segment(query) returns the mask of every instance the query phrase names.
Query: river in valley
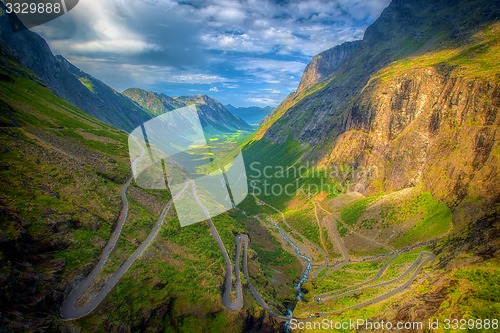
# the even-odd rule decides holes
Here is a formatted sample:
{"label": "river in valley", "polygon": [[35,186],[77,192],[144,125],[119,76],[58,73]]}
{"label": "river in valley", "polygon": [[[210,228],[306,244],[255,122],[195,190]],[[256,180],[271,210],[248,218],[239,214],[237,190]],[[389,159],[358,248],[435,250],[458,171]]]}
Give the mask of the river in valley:
{"label": "river in valley", "polygon": [[[302,285],[308,280],[311,270],[312,270],[311,259],[305,255],[301,253],[301,252],[297,245],[292,241],[290,239],[283,230],[283,229],[276,224],[273,225],[278,229],[284,240],[292,246],[295,250],[297,256],[305,260],[307,264],[305,269],[300,278],[298,282],[295,286],[295,288],[297,291],[297,301],[303,301],[302,296],[303,296]],[[294,317],[293,316],[293,311],[292,304],[290,304],[286,315],[290,318]],[[290,332],[290,322],[285,322],[285,332]]]}

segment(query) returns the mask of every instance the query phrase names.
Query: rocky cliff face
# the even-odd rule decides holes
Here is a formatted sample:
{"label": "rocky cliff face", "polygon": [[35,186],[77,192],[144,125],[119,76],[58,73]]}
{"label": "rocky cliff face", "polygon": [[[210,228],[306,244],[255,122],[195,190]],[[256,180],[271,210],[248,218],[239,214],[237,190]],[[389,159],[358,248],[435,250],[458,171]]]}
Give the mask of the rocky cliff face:
{"label": "rocky cliff face", "polygon": [[312,58],[311,62],[307,66],[302,76],[301,81],[297,89],[299,93],[306,90],[323,81],[338,68],[347,57],[354,53],[361,43],[361,41],[355,41],[353,42],[347,42],[322,52]]}
{"label": "rocky cliff face", "polygon": [[[499,47],[499,25],[496,21],[500,15],[500,10],[492,1],[460,2],[407,0],[393,2],[366,32],[364,38],[350,56],[345,58],[327,78],[304,91],[291,94],[268,118],[260,133],[261,137],[279,143],[291,138],[311,148],[303,157],[324,166],[333,163],[364,167],[376,166],[378,174],[368,180],[354,180],[357,190],[369,195],[381,191],[388,192],[422,184],[451,207],[462,207],[457,214],[480,216],[500,199],[494,184],[498,184],[498,124],[500,69],[497,54]],[[311,74],[306,71],[303,81],[311,81]]]}
{"label": "rocky cliff face", "polygon": [[[465,1],[426,1],[406,0],[404,1],[393,1],[389,7],[385,9],[378,20],[368,28],[363,39],[348,57],[342,59],[335,70],[327,75],[327,79],[301,91],[291,94],[267,119],[267,123],[263,127],[260,135],[275,142],[282,142],[290,135],[299,141],[316,147],[315,152],[319,155],[328,150],[322,143],[327,142],[330,149],[334,138],[346,129],[343,120],[344,115],[373,75],[395,61],[406,59],[440,49],[456,48],[468,44],[476,31],[496,20],[500,15],[500,9],[493,5],[493,1],[480,0],[473,3]],[[306,72],[303,81],[309,81],[307,78],[310,74]],[[439,65],[438,61],[433,65]]]}
{"label": "rocky cliff face", "polygon": [[[356,167],[362,166],[366,167],[375,166],[378,171],[371,177],[359,181],[354,189],[369,194],[385,191],[395,191],[408,187],[421,185],[430,190],[435,197],[445,201],[450,208],[464,208],[468,215],[457,220],[473,220],[489,212],[484,207],[491,207],[500,199],[498,193],[500,157],[498,149],[499,132],[500,86],[498,79],[473,79],[450,76],[433,68],[409,70],[392,78],[387,82],[371,81],[364,90],[360,99],[352,105],[345,120],[346,131],[339,135],[331,152],[320,161],[322,165],[348,163]],[[480,207],[473,202],[481,202]]]}

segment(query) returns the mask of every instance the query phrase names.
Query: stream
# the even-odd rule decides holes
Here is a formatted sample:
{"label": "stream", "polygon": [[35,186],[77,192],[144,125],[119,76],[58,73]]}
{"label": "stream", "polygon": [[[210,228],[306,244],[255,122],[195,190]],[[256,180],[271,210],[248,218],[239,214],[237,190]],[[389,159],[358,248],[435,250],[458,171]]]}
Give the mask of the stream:
{"label": "stream", "polygon": [[[275,227],[280,233],[284,240],[291,245],[294,249],[297,256],[305,260],[307,264],[305,269],[295,287],[297,291],[297,301],[303,301],[303,297],[304,293],[303,293],[301,288],[303,284],[307,281],[312,270],[311,259],[305,255],[301,253],[301,252],[297,245],[289,238],[281,227],[276,223],[272,222],[268,215],[266,218],[268,222],[275,226]],[[286,317],[292,320],[293,314],[293,309],[287,306],[287,310]],[[287,321],[284,326],[285,333],[290,333],[290,321]],[[246,216],[248,216],[246,212],[240,209]],[[256,216],[253,217],[257,218]],[[256,203],[259,204],[259,202]]]}
{"label": "stream", "polygon": [[[297,291],[297,301],[303,301],[302,297],[304,294],[301,288],[304,283],[308,280],[311,269],[312,271],[311,259],[303,254],[301,252],[297,245],[291,241],[281,227],[280,228],[275,222],[274,225],[278,230],[282,236],[284,240],[288,243],[294,248],[297,255],[298,256],[303,259],[307,262],[306,268],[300,278],[299,281],[295,287]],[[293,315],[293,310],[289,308],[286,315],[291,319]],[[290,322],[286,322],[285,327],[285,332],[290,332],[289,330],[290,326]]]}

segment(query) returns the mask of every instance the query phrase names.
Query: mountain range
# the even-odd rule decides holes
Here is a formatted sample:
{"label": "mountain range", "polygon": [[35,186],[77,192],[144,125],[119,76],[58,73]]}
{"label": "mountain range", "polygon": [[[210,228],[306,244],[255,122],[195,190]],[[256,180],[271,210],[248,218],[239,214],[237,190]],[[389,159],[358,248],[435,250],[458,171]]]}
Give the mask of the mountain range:
{"label": "mountain range", "polygon": [[[497,169],[498,161],[495,153],[498,119],[498,60],[495,55],[498,38],[498,20],[500,9],[486,1],[452,3],[448,1],[393,1],[377,21],[368,28],[362,41],[343,44],[317,55],[307,67],[297,90],[281,103],[260,127],[256,137],[279,143],[289,138],[311,148],[303,158],[313,160],[319,165],[346,163],[359,167],[377,164],[379,172],[377,178],[367,182],[360,181],[357,185],[359,191],[369,194],[385,191],[395,191],[421,183],[449,206],[466,208],[468,199],[480,197],[483,204],[489,208],[478,208],[476,219],[492,208],[497,199],[495,182],[485,170]],[[451,155],[460,157],[460,163],[443,157]],[[480,183],[489,185],[476,187]]]}
{"label": "mountain range", "polygon": [[257,126],[264,118],[272,112],[274,108],[269,106],[263,107],[252,106],[250,107],[235,107],[230,104],[224,106],[232,113],[238,116],[244,120],[249,124]]}
{"label": "mountain range", "polygon": [[210,134],[217,133],[227,133],[239,130],[252,130],[251,126],[242,119],[230,112],[218,101],[206,95],[171,97],[164,94],[159,94],[135,88],[129,88],[122,93],[138,104],[141,108],[145,110],[153,117],[166,112],[189,105],[196,105],[199,111],[201,124],[205,131]]}
{"label": "mountain range", "polygon": [[[426,282],[436,287],[423,294],[414,289],[414,294],[385,307],[375,318],[387,320],[419,320],[423,318],[443,318],[452,313],[463,313],[465,308],[476,317],[498,313],[498,307],[491,302],[499,297],[481,297],[477,285],[471,287],[475,296],[464,296],[452,301],[454,289],[467,294],[465,284],[483,283],[489,290],[496,283],[488,277],[498,271],[499,239],[500,197],[499,153],[500,65],[498,54],[500,50],[500,7],[494,1],[433,1],[400,0],[392,2],[366,31],[361,41],[342,44],[315,56],[304,72],[299,88],[287,97],[263,122],[253,137],[248,140],[245,149],[253,154],[272,147],[273,151],[291,152],[292,161],[305,162],[331,170],[348,169],[351,173],[341,181],[348,184],[351,191],[364,196],[351,204],[332,203],[357,230],[370,230],[379,224],[377,241],[382,242],[393,239],[392,245],[401,245],[424,229],[421,240],[429,240],[438,235],[435,228],[442,226],[442,236],[431,247],[441,258]],[[410,207],[417,209],[414,193],[425,193],[450,209],[453,225],[449,226],[444,213],[431,223],[414,224],[404,211]],[[411,224],[404,240],[395,225]],[[484,279],[473,281],[469,274],[484,274]],[[305,305],[299,311],[313,311],[311,306]],[[390,207],[398,207],[402,213],[392,212]],[[383,232],[388,227],[392,235]]]}
{"label": "mountain range", "polygon": [[[126,192],[127,204],[119,197],[120,190],[130,177],[130,162],[127,132],[99,119],[60,97],[34,72],[27,68],[5,42],[0,43],[0,174],[4,180],[0,188],[0,332],[46,331],[51,332],[67,332],[75,329],[75,322],[64,322],[58,314],[61,302],[81,279],[88,275],[110,235],[117,227],[123,205],[127,205],[127,220],[118,243],[107,259],[107,270],[100,273],[103,279],[93,286],[99,288],[145,239],[170,197],[170,192],[145,190],[132,183]],[[95,310],[82,331],[134,331],[169,327],[177,331],[194,330],[198,327],[214,327],[222,325],[228,330],[242,331],[246,320],[250,326],[273,327],[268,318],[256,308],[250,306],[245,314],[226,312],[220,301],[220,286],[224,282],[218,248],[204,224],[181,229],[175,216],[175,211],[171,209],[164,217],[166,226],[140,260],[151,264],[135,264],[99,310]],[[244,225],[228,214],[214,219],[224,243],[234,242],[233,233],[244,232]],[[172,107],[182,106],[186,103],[203,103],[201,112],[210,112],[221,105],[206,96],[185,97]],[[275,289],[271,284],[261,290],[273,295],[274,303],[279,306],[294,295],[293,287]],[[266,280],[262,266],[256,262],[250,265],[259,285],[264,286]],[[263,242],[269,242],[266,230],[258,226],[252,226]],[[301,266],[295,262],[287,267],[297,275]],[[115,95],[133,105],[134,110],[141,110],[136,103],[124,96]],[[128,305],[133,298],[136,308],[132,316],[129,312]],[[150,117],[155,116],[152,106],[143,111]],[[293,278],[284,278],[283,283],[292,286]],[[273,251],[277,249],[276,243],[265,246]],[[27,30],[17,33],[35,35]],[[233,116],[239,126],[245,124]]]}

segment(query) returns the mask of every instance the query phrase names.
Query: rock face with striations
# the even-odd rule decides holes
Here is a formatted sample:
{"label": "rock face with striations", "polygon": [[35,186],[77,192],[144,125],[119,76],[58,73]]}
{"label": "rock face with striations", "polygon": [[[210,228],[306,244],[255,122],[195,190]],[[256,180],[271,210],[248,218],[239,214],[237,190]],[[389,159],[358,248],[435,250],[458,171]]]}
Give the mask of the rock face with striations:
{"label": "rock face with striations", "polygon": [[308,89],[321,82],[322,82],[340,66],[340,64],[358,48],[361,42],[358,41],[344,43],[322,52],[312,58],[311,62],[307,66],[302,76],[301,81],[297,89],[297,92],[301,92]]}
{"label": "rock face with striations", "polygon": [[322,165],[348,163],[355,166],[376,167],[378,171],[372,177],[359,181],[354,189],[369,194],[384,191],[396,191],[404,188],[421,185],[430,190],[434,197],[441,199],[451,208],[460,208],[468,214],[455,220],[474,220],[488,213],[488,207],[493,207],[498,198],[497,185],[500,181],[498,148],[500,119],[498,112],[500,108],[500,85],[498,79],[457,77],[431,68],[417,68],[394,76],[386,81],[373,80],[366,86],[362,95],[351,106],[345,119],[346,130],[338,136],[332,150],[320,160]]}

